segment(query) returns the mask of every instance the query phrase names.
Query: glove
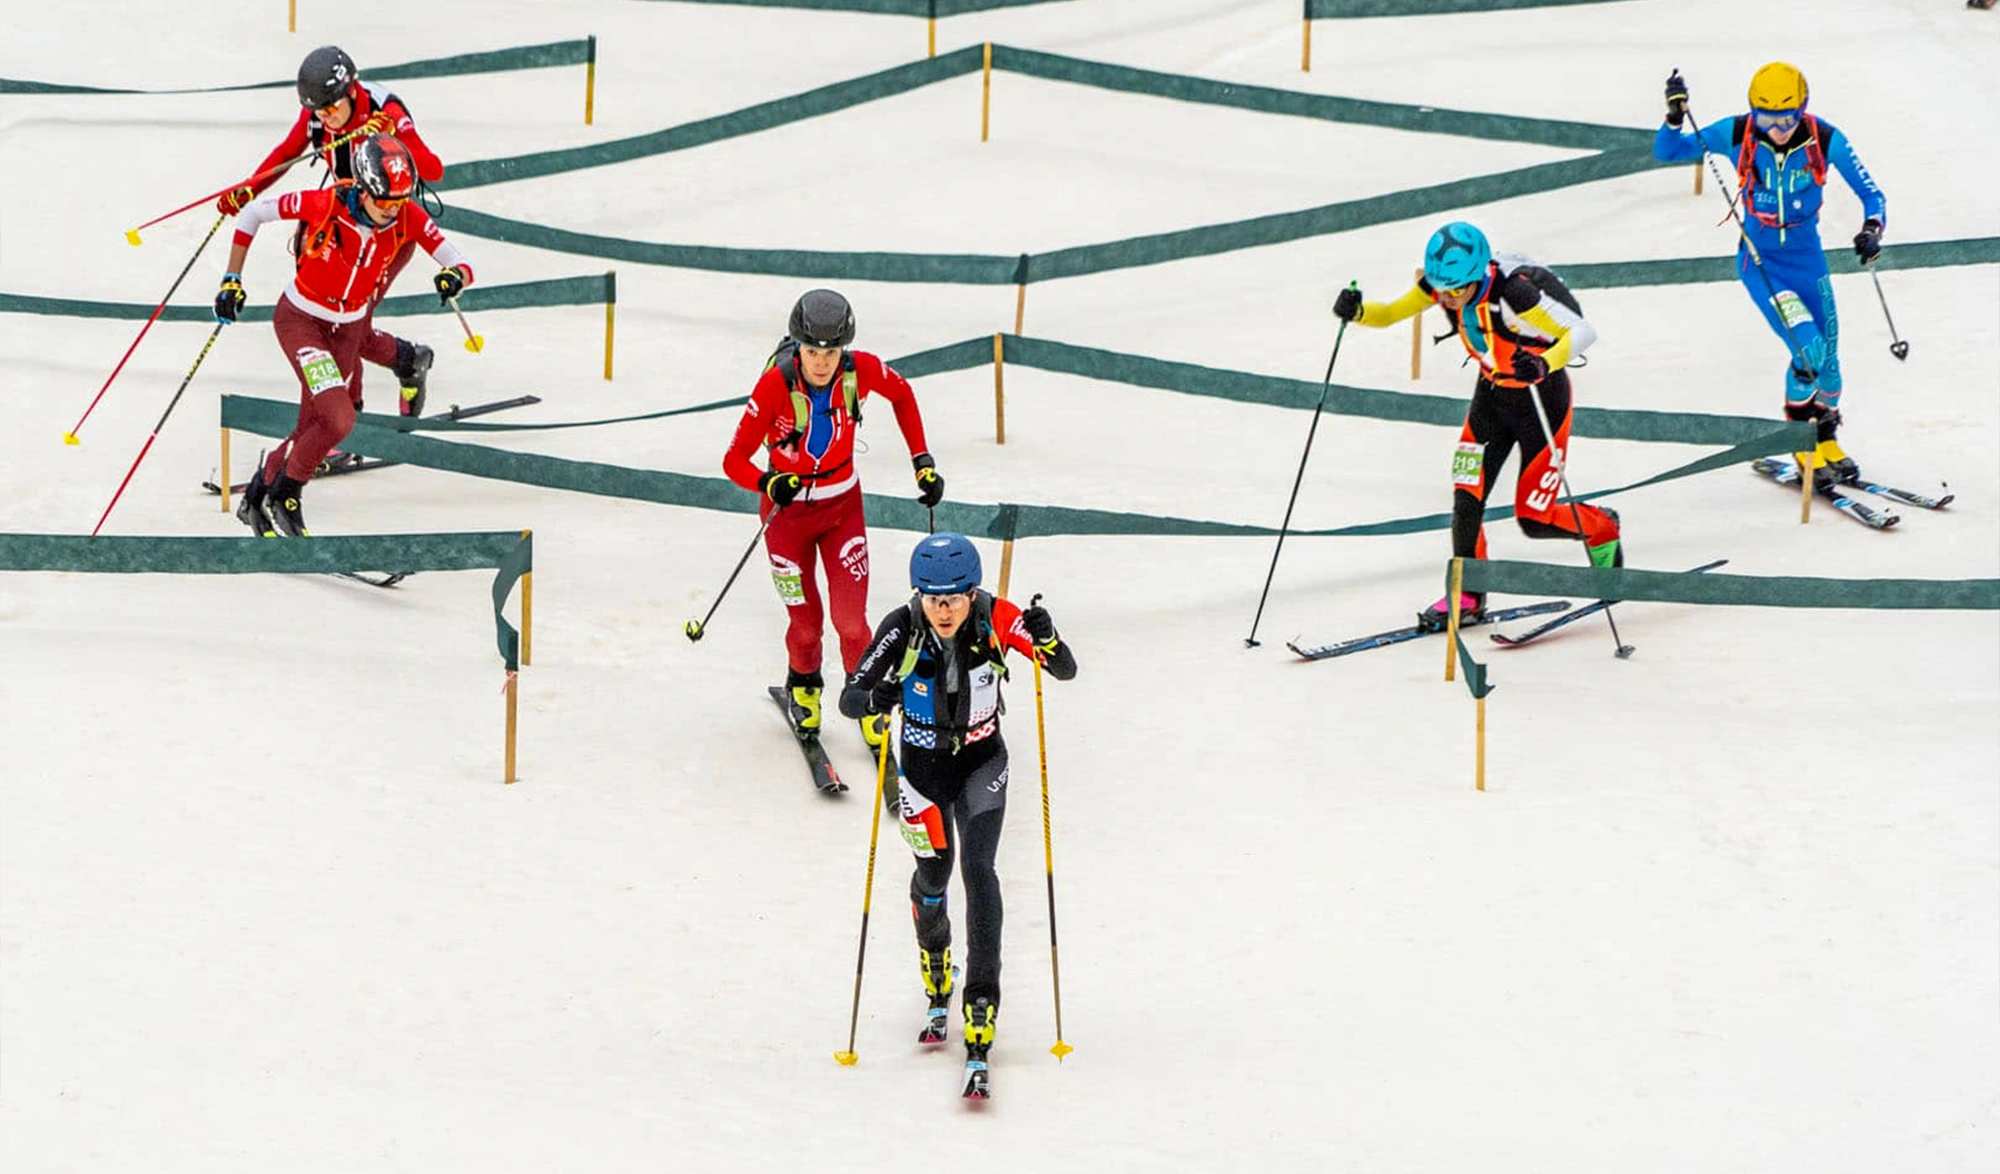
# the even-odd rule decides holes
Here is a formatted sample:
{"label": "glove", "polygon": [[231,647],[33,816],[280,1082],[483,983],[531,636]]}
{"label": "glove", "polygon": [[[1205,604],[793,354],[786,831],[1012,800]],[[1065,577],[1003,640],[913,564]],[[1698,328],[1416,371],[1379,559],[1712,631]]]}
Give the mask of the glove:
{"label": "glove", "polygon": [[239,213],[243,207],[253,200],[256,194],[252,188],[244,186],[223,194],[217,201],[216,208],[219,214],[226,216],[233,216]]}
{"label": "glove", "polygon": [[1871,218],[1865,221],[1861,229],[1852,240],[1860,263],[1865,265],[1871,263],[1878,257],[1881,250],[1880,240],[1883,228],[1881,223]]}
{"label": "glove", "polygon": [[440,270],[434,277],[433,284],[441,299],[441,304],[448,304],[458,297],[466,285],[466,276],[463,270],[455,265]]}
{"label": "glove", "polygon": [[226,273],[223,278],[214,302],[214,312],[216,320],[221,323],[235,323],[240,312],[247,300],[239,273]]}
{"label": "glove", "polygon": [[766,472],[759,480],[758,489],[777,506],[783,506],[791,503],[800,491],[803,483],[797,474],[790,473]]}
{"label": "glove", "polygon": [[869,714],[888,714],[901,704],[902,696],[902,685],[900,679],[886,676],[871,688],[869,696]]}
{"label": "glove", "polygon": [[1034,643],[1038,646],[1051,645],[1056,639],[1056,629],[1048,610],[1036,603],[1024,610],[1021,616],[1023,624]]}
{"label": "glove", "polygon": [[1681,126],[1686,116],[1687,110],[1688,90],[1684,78],[1676,69],[1665,82],[1666,122],[1677,128]]}
{"label": "glove", "polygon": [[1338,294],[1332,308],[1334,315],[1343,321],[1355,321],[1361,313],[1363,300],[1361,293],[1357,288],[1349,286]]}
{"label": "glove", "polygon": [[918,490],[918,503],[928,508],[935,507],[944,499],[944,480],[936,470],[934,460],[927,452],[912,458]]}
{"label": "glove", "polygon": [[1523,383],[1535,384],[1540,382],[1549,375],[1549,366],[1545,359],[1539,354],[1523,350],[1516,352],[1509,378]]}
{"label": "glove", "polygon": [[394,130],[395,120],[385,111],[378,110],[374,113],[357,128],[361,138],[382,134],[390,133]]}

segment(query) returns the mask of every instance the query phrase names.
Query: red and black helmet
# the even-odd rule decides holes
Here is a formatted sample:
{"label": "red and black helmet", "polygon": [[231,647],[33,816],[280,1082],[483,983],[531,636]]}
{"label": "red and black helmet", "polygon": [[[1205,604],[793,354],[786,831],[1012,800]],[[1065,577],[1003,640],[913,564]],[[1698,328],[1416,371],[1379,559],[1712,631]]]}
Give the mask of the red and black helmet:
{"label": "red and black helmet", "polygon": [[407,147],[391,134],[381,134],[364,139],[352,154],[355,181],[363,191],[377,200],[406,199],[415,194],[418,178],[414,161]]}

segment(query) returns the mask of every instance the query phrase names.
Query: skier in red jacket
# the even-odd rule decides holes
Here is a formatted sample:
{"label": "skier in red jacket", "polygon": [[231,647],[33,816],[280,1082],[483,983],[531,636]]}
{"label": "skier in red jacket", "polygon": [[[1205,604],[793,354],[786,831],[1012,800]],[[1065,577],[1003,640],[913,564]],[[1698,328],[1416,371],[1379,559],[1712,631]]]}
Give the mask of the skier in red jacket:
{"label": "skier in red jacket", "polygon": [[372,330],[368,319],[395,260],[419,243],[442,267],[431,283],[443,302],[451,302],[474,279],[468,261],[413,201],[418,173],[410,152],[392,135],[378,135],[359,142],[352,156],[355,179],[330,188],[258,198],[239,214],[226,273],[214,302],[218,321],[234,322],[247,297],[239,273],[258,228],[274,219],[296,220],[300,226],[295,279],[276,301],[273,328],[301,387],[300,415],[293,432],[269,456],[246,487],[236,516],[261,536],[307,534],[300,503],[302,491],[324,457],[350,432],[361,404],[362,368],[359,361]]}
{"label": "skier in red jacket", "polygon": [[[310,149],[335,182],[354,180],[353,153],[366,137],[391,133],[405,147],[422,182],[440,181],[445,169],[437,155],[425,144],[400,97],[380,85],[361,81],[350,55],[335,46],[320,46],[307,55],[298,70],[297,89],[301,108],[287,137],[256,167],[255,175],[293,160]],[[393,371],[400,383],[399,410],[406,417],[422,414],[428,373],[435,355],[431,348],[373,328],[371,303],[360,358]],[[222,215],[234,216],[286,174],[281,170],[222,195],[215,206]],[[384,295],[414,253],[411,241],[389,263],[379,291]],[[363,136],[335,146],[328,145],[359,130]]]}
{"label": "skier in red jacket", "polygon": [[[787,680],[794,728],[801,738],[816,738],[821,730],[823,624],[829,608],[847,673],[854,670],[867,650],[872,633],[866,612],[869,564],[862,496],[853,458],[856,434],[867,398],[878,394],[890,404],[913,461],[921,505],[935,506],[943,499],[943,482],[926,444],[920,412],[911,385],[876,354],[847,349],[855,336],[854,316],[848,301],[834,290],[818,289],[805,292],[791,312],[788,336],[754,388],[722,463],[731,481],[762,496],[761,512],[771,518],[764,538],[778,595],[789,611]],[[869,747],[879,746],[887,723],[875,714],[861,721]],[[823,609],[815,561],[824,562],[828,608]],[[759,469],[749,458],[760,445],[768,452],[768,469]]]}

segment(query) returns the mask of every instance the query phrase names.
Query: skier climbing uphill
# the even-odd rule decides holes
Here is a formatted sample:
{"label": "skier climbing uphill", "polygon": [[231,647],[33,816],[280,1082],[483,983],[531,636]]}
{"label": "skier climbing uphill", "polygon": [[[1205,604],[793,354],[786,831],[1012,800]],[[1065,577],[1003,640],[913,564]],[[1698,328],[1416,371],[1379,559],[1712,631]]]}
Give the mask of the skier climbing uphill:
{"label": "skier climbing uphill", "polygon": [[[1514,514],[1528,537],[1582,539],[1595,566],[1623,566],[1617,514],[1602,507],[1558,505],[1562,464],[1566,464],[1572,413],[1570,380],[1563,368],[1597,337],[1572,294],[1552,271],[1519,254],[1495,257],[1483,232],[1467,222],[1453,222],[1437,230],[1426,247],[1423,278],[1392,303],[1366,303],[1357,287],[1341,291],[1332,309],[1340,319],[1380,328],[1412,317],[1435,302],[1480,369],[1453,462],[1453,557],[1485,558],[1483,517],[1487,501],[1510,453],[1519,445],[1523,464],[1516,483]],[[1450,601],[1447,596],[1418,614],[1418,624],[1427,630],[1444,630]],[[1484,616],[1484,593],[1467,593],[1460,598],[1461,618],[1477,624]],[[1541,421],[1554,431],[1553,453]]]}
{"label": "skier climbing uphill", "polygon": [[930,1006],[921,1041],[942,1043],[953,982],[950,951],[952,930],[945,897],[955,856],[969,905],[967,967],[962,1007],[967,1055],[967,1096],[985,1096],[985,1061],[994,1036],[1000,993],[1002,903],[995,859],[1006,807],[1009,758],[999,727],[1008,650],[1037,659],[1055,680],[1072,680],[1078,667],[1046,609],[1035,605],[1025,609],[980,589],[981,561],[975,545],[962,534],[940,533],[921,540],[910,558],[913,600],[886,615],[839,698],[841,713],[854,718],[902,709],[899,804],[903,835],[917,857],[910,888],[921,975]]}

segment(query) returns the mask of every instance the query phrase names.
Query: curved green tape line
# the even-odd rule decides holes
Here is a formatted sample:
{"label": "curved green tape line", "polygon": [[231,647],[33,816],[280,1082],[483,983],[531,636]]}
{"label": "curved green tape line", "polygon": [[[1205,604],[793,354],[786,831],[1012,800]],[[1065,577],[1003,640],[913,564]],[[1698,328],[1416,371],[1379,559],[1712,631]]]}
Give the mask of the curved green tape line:
{"label": "curved green tape line", "polygon": [[[597,275],[490,286],[469,286],[460,296],[461,310],[486,311],[520,308],[602,304],[613,300],[610,275]],[[155,307],[134,303],[116,303],[0,293],[0,313],[42,314],[85,318],[145,320]],[[450,313],[448,306],[441,305],[434,293],[389,297],[378,305],[376,315],[387,317]],[[160,313],[160,321],[214,323],[212,307],[204,306],[168,306]],[[270,305],[247,307],[239,317],[238,322],[269,322],[273,313]]]}
{"label": "curved green tape line", "polygon": [[1460,14],[1619,2],[1619,0],[1305,0],[1305,19],[1329,19]]}
{"label": "curved green tape line", "polygon": [[1461,580],[1466,591],[1499,591],[1535,595],[1685,603],[1708,605],[1926,610],[2000,610],[2000,579],[1845,579],[1651,571],[1551,565],[1524,561],[1467,559]]}
{"label": "curved green tape line", "polygon": [[[590,43],[584,39],[442,57],[362,70],[365,79],[378,81],[403,80],[542,68],[584,63]],[[83,86],[0,78],[0,94],[24,94],[177,95],[294,88],[295,78],[229,86],[154,90]]]}

